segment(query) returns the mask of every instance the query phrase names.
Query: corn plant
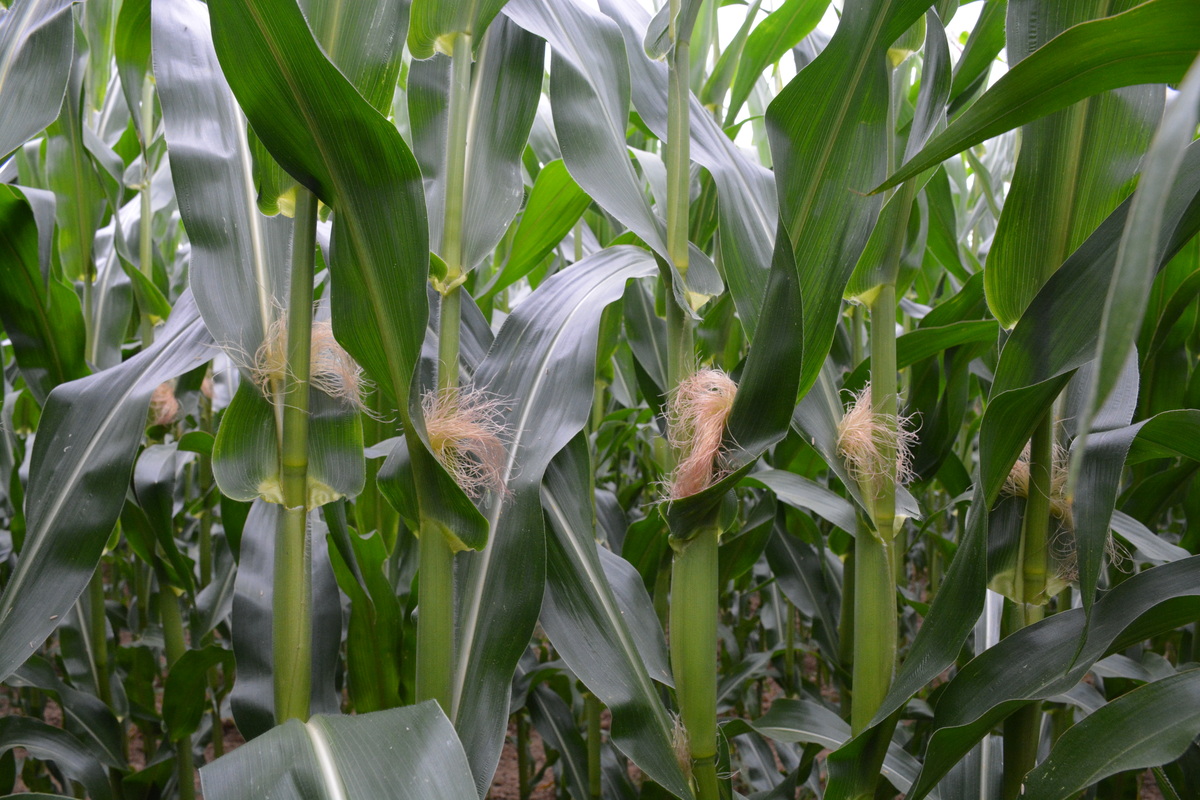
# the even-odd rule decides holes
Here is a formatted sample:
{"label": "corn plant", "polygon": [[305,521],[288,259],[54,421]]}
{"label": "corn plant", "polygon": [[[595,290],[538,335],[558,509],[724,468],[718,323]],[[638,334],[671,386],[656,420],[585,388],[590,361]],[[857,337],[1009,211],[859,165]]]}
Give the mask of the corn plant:
{"label": "corn plant", "polygon": [[1193,0],[756,0],[742,4],[696,0],[0,0],[0,795],[96,798],[665,798],[1184,798],[1200,794],[1200,510],[1192,490],[1200,463],[1200,5]]}

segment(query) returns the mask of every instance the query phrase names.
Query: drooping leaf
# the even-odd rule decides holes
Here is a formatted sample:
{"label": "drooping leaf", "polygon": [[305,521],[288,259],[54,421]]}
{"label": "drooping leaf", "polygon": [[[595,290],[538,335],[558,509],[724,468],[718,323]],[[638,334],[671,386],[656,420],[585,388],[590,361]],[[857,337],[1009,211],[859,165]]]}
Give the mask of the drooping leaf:
{"label": "drooping leaf", "polygon": [[196,368],[210,358],[212,343],[189,292],[184,293],[152,347],[111,369],[57,387],[46,401],[35,443],[26,500],[27,534],[22,556],[0,599],[0,676],[10,675],[55,627],[87,585],[120,512],[144,429],[151,394],[160,383]]}
{"label": "drooping leaf", "polygon": [[[740,151],[696,98],[690,95],[691,157],[708,171],[717,187],[719,224],[718,253],[724,276],[748,336],[754,337],[769,277],[777,217],[772,174]],[[664,142],[667,136],[668,78],[666,64],[650,59],[636,43],[639,31],[645,28],[645,11],[638,5],[627,0],[603,0],[599,6],[621,28],[631,76],[631,94],[634,105],[645,124]]]}
{"label": "drooping leaf", "polygon": [[[690,797],[687,781],[681,772],[672,745],[673,726],[651,678],[670,680],[662,631],[640,578],[629,564],[597,546],[591,508],[579,500],[590,491],[590,462],[585,443],[577,439],[551,462],[542,491],[542,503],[551,526],[547,541],[547,583],[540,621],[557,650],[579,678],[612,712],[611,738],[615,745],[653,779],[682,798]],[[641,606],[631,609],[623,608],[609,583],[602,562],[605,556],[620,561],[628,571]],[[647,670],[647,654],[659,668],[653,673]],[[639,641],[637,627],[652,629]]]}
{"label": "drooping leaf", "polygon": [[84,359],[84,330],[82,308],[73,290],[51,273],[49,266],[51,234],[54,226],[52,210],[53,196],[37,190],[2,185],[0,192],[0,321],[11,341],[17,365],[37,401],[42,404],[55,385],[86,376],[89,371]]}
{"label": "drooping leaf", "polygon": [[[909,797],[918,800],[994,725],[1029,700],[1042,699],[1064,692],[1079,682],[1098,659],[1120,645],[1126,637],[1148,638],[1156,628],[1168,629],[1200,615],[1196,577],[1200,567],[1200,558],[1194,557],[1148,569],[1119,585],[1095,603],[1089,628],[1082,608],[1059,613],[1007,637],[963,667],[940,695],[934,720],[935,729],[920,777]],[[1161,605],[1168,613],[1159,621],[1147,613]],[[1024,668],[1012,671],[1011,662],[1019,652]],[[1151,626],[1138,631],[1138,624]]]}
{"label": "drooping leaf", "polygon": [[1200,48],[1200,9],[1189,0],[1150,0],[1122,13],[1074,26],[1050,41],[1015,66],[939,136],[874,190],[887,189],[969,147],[1103,91],[1148,83],[1175,83],[1181,80]]}
{"label": "drooping leaf", "polygon": [[79,741],[66,731],[35,718],[12,715],[0,717],[0,750],[6,751],[14,747],[23,747],[32,757],[46,761],[52,761],[67,777],[82,784],[91,796],[97,800],[110,800],[113,796],[105,769]]}
{"label": "drooping leaf", "polygon": [[1200,732],[1200,670],[1193,669],[1138,687],[1103,706],[1067,730],[1057,741],[1049,756],[1027,776],[1023,796],[1033,800],[1060,800],[1071,797],[1104,777],[1120,772],[1158,766],[1178,759]]}
{"label": "drooping leaf", "polygon": [[6,159],[11,152],[52,122],[59,114],[72,64],[75,25],[71,11],[75,0],[23,0],[12,4],[0,19],[0,160]]}
{"label": "drooping leaf", "polygon": [[1140,328],[1153,278],[1162,262],[1160,256],[1164,236],[1163,223],[1171,218],[1169,206],[1173,189],[1186,168],[1186,155],[1191,150],[1197,123],[1200,119],[1200,60],[1199,56],[1190,68],[1177,97],[1165,116],[1146,155],[1140,190],[1134,197],[1103,307],[1096,353],[1096,377],[1082,414],[1083,430],[1116,385],[1122,366],[1132,351]]}
{"label": "drooping leaf", "polygon": [[294,719],[200,769],[200,777],[205,796],[241,800],[269,797],[281,800],[338,800],[378,800],[383,797],[398,800],[461,800],[472,795],[470,772],[454,730],[436,703],[428,702],[421,705],[354,716],[315,716],[305,724]]}
{"label": "drooping leaf", "polygon": [[[1012,327],[1044,282],[1133,189],[1140,154],[1145,150],[1162,110],[1164,95],[1161,85],[1126,88],[1086,98],[1049,116],[1029,122],[1023,127],[1020,153],[986,263],[985,286],[989,307],[1004,327]],[[1014,69],[1067,28],[1099,16],[1128,9],[1136,0],[1063,4],[1049,0],[1011,0],[1008,15],[1008,57]]]}
{"label": "drooping leaf", "polygon": [[542,599],[545,570],[545,547],[539,489],[542,476],[552,457],[582,429],[591,412],[598,329],[603,308],[621,297],[628,279],[653,275],[657,268],[649,252],[630,246],[615,246],[584,259],[547,280],[507,318],[490,351],[473,376],[475,385],[506,402],[502,419],[509,436],[507,459],[502,472],[508,492],[488,499],[486,515],[492,535],[483,551],[461,555],[457,570],[458,632],[456,667],[452,682],[452,715],[472,765],[480,795],[486,791],[498,761],[506,727],[512,675],[534,629]]}
{"label": "drooping leaf", "polygon": [[215,0],[211,6],[215,49],[229,85],[260,139],[280,164],[334,210],[330,263],[333,328],[340,342],[392,401],[404,404],[424,334],[428,310],[426,294],[428,239],[419,168],[396,128],[374,109],[325,56],[295,3],[269,3],[258,0]]}
{"label": "drooping leaf", "polygon": [[781,217],[794,253],[805,309],[802,337],[805,357],[800,383],[801,395],[814,383],[833,338],[845,286],[878,215],[882,199],[862,194],[885,177],[889,86],[888,48],[930,5],[929,0],[860,0],[846,3],[837,31],[824,50],[785,87],[768,108],[767,118]]}

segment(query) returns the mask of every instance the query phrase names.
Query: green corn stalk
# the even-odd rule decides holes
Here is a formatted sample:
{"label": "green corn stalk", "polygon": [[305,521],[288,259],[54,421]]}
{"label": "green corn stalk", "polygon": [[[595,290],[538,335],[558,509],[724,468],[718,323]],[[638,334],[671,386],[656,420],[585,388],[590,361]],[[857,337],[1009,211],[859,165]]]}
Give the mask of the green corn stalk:
{"label": "green corn stalk", "polygon": [[[438,392],[454,391],[458,386],[462,283],[466,276],[462,261],[462,240],[467,137],[472,76],[471,38],[464,34],[457,34],[453,45],[443,238],[443,257],[447,271],[445,279],[435,285],[441,296],[438,338]],[[419,546],[420,569],[416,691],[418,700],[436,699],[447,713],[451,713],[451,679],[454,663],[454,598],[453,551],[449,541],[436,525],[423,521]]]}
{"label": "green corn stalk", "polygon": [[283,423],[280,444],[281,479],[284,508],[276,541],[273,608],[273,634],[275,714],[278,723],[291,719],[308,720],[312,677],[312,616],[311,551],[307,526],[309,402],[315,239],[318,201],[310,191],[297,189],[287,328],[287,366],[283,379]]}

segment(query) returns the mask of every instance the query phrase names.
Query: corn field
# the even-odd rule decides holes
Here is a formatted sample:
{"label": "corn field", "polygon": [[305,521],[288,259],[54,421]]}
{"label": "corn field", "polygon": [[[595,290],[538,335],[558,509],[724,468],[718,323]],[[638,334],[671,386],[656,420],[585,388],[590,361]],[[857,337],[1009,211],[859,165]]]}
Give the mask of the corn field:
{"label": "corn field", "polygon": [[0,797],[112,800],[548,800],[1200,799],[1200,2],[1191,0],[862,0],[0,0]]}

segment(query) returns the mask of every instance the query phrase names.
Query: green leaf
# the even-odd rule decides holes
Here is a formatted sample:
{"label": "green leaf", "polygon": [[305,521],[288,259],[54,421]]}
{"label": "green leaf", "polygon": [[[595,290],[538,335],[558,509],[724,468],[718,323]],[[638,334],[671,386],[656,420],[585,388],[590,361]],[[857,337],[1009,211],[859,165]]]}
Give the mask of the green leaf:
{"label": "green leaf", "polygon": [[[1146,570],[1124,581],[1095,603],[1089,628],[1082,608],[1061,612],[1009,636],[965,665],[944,689],[938,701],[934,720],[935,730],[929,744],[922,773],[909,797],[918,800],[998,722],[1029,700],[1043,699],[1065,692],[1079,682],[1098,659],[1126,645],[1128,637],[1149,638],[1158,628],[1170,629],[1200,615],[1197,577],[1200,573],[1200,557],[1193,557]],[[1162,621],[1147,613],[1164,604],[1163,609],[1174,608]],[[1010,668],[1018,657],[1022,664],[1020,671]]]}
{"label": "green leaf", "polygon": [[333,326],[338,339],[388,397],[398,403],[406,399],[429,315],[426,294],[428,241],[419,167],[396,128],[372,107],[326,57],[294,3],[268,3],[257,0],[213,0],[213,43],[229,84],[260,139],[280,164],[334,210],[330,261]]}
{"label": "green leaf", "polygon": [[[282,503],[281,471],[274,404],[263,397],[255,386],[243,380],[222,418],[213,451],[213,474],[222,492],[235,500],[248,501],[261,497],[275,503]],[[308,493],[307,506],[312,509],[345,496],[352,497],[361,492],[365,482],[361,417],[353,407],[310,386],[309,462],[307,476]]]}
{"label": "green leaf", "polygon": [[888,47],[913,24],[930,4],[930,0],[858,0],[846,3],[837,31],[825,49],[786,86],[767,109],[767,122],[782,220],[792,247],[806,309],[803,326],[804,367],[800,382],[801,395],[815,382],[839,320],[842,294],[878,215],[882,199],[860,194],[883,178],[886,168],[889,83]]}
{"label": "green leaf", "polygon": [[35,655],[4,682],[11,687],[31,686],[46,692],[58,700],[64,712],[66,729],[83,743],[103,765],[120,770],[128,761],[123,752],[124,732],[114,713],[96,696],[72,687],[62,681],[49,661]]}
{"label": "green leaf", "polygon": [[57,244],[63,277],[69,280],[83,280],[94,275],[93,250],[95,236],[105,210],[105,195],[91,158],[84,145],[83,123],[84,89],[83,83],[87,62],[87,52],[83,51],[76,54],[59,116],[54,125],[49,128],[46,143],[46,186],[56,193]]}
{"label": "green leaf", "polygon": [[[521,160],[538,106],[544,68],[544,42],[504,18],[491,27],[481,44],[473,70],[471,98],[467,113],[468,138],[463,193],[462,268],[468,272],[493,252],[520,207],[523,193]],[[430,225],[430,243],[436,253],[444,254],[442,244],[446,184],[447,132],[450,97],[451,58],[440,54],[429,61],[414,61],[409,71],[409,115],[414,152],[421,166]]]}
{"label": "green leaf", "polygon": [[51,234],[53,230],[52,195],[38,190],[0,185],[0,322],[11,341],[16,363],[35,398],[41,404],[56,385],[88,375],[89,370],[84,360],[84,320],[79,301],[73,289],[53,275],[49,267]]}
{"label": "green leaf", "polygon": [[267,218],[258,212],[245,120],[222,74],[211,41],[207,7],[197,0],[174,0],[162,3],[153,16],[154,65],[175,192],[192,250],[189,280],[205,323],[218,343],[229,353],[246,378],[250,378],[256,354],[288,294],[288,256],[291,224],[284,218]]}
{"label": "green leaf", "polygon": [[820,551],[800,538],[789,533],[778,523],[773,528],[765,550],[768,563],[784,595],[806,616],[813,621],[813,634],[829,664],[836,665],[840,662],[839,647],[838,608],[841,592],[830,579],[822,563],[823,557]]}
{"label": "green leaf", "polygon": [[401,66],[402,46],[409,20],[409,0],[331,0],[301,0],[301,8],[323,52],[371,106],[384,115],[390,114]]}
{"label": "green leaf", "polygon": [[1097,374],[1081,416],[1083,430],[1114,388],[1125,360],[1134,349],[1154,277],[1161,263],[1160,254],[1164,237],[1163,223],[1171,217],[1169,206],[1174,188],[1185,167],[1185,158],[1191,147],[1200,115],[1200,60],[1199,56],[1190,68],[1177,97],[1164,117],[1145,158],[1140,190],[1135,196],[1125,227],[1100,320],[1099,340],[1096,346]]}
{"label": "green leaf", "polygon": [[815,29],[829,4],[827,0],[785,0],[750,33],[741,57],[738,61],[724,123],[726,127],[732,125],[739,111],[749,97],[753,87],[767,67],[778,62],[806,36]]}
{"label": "green leaf", "polygon": [[449,723],[436,704],[431,701],[417,706],[354,716],[315,716],[305,724],[294,719],[200,769],[203,795],[226,800],[257,800],[266,796],[278,800],[380,800],[461,800],[472,796],[472,783],[463,751]]}
{"label": "green leaf", "polygon": [[408,46],[415,59],[427,59],[439,51],[448,55],[451,50],[449,43],[456,34],[465,34],[473,37],[477,49],[492,20],[505,4],[505,0],[414,0],[411,13],[411,26],[408,32]]}
{"label": "green leaf", "polygon": [[543,167],[538,173],[516,228],[507,260],[479,295],[486,299],[519,281],[543,261],[566,236],[591,203],[591,198],[575,183],[561,159],[556,159]]}
{"label": "green leaf", "polygon": [[1123,13],[1071,27],[1011,68],[996,84],[918,154],[873,190],[884,190],[976,144],[1103,91],[1148,83],[1177,83],[1196,56],[1200,34],[1200,7],[1189,0],[1150,0]]}
{"label": "green leaf", "polygon": [[105,769],[83,745],[68,732],[34,718],[19,716],[0,716],[0,751],[6,751],[14,747],[23,747],[31,757],[46,761],[53,761],[68,779],[81,783],[94,800],[110,800],[113,796]]}
{"label": "green leaf", "polygon": [[71,10],[75,0],[24,0],[12,4],[0,19],[0,160],[6,159],[11,152],[52,122],[59,114],[72,65],[73,42],[75,26]]}
{"label": "green leaf", "polygon": [[[583,683],[612,711],[611,741],[650,777],[680,797],[691,797],[687,782],[680,770],[672,744],[673,723],[665,711],[652,678],[671,685],[663,633],[641,580],[630,564],[597,545],[590,504],[581,501],[591,490],[591,465],[585,441],[577,439],[551,462],[542,491],[542,502],[553,534],[547,537],[547,583],[540,620],[557,651]],[[627,597],[638,602],[633,608],[621,603],[606,574],[609,570],[621,575]]]}
{"label": "green leaf", "polygon": [[1004,48],[1007,0],[986,0],[953,71],[950,93],[950,114],[956,113],[958,108],[968,97],[985,84],[995,59]]}
{"label": "green leaf", "polygon": [[[348,566],[339,550],[331,562],[340,587],[351,599],[347,638],[347,668],[349,695],[356,711],[361,713],[394,707],[401,704],[401,662],[404,651],[404,633],[402,611],[394,590],[385,572],[389,555],[380,534],[375,532],[365,538],[350,530],[349,534],[353,561]],[[361,571],[362,581],[356,580],[350,569]]]}
{"label": "green leaf", "polygon": [[795,508],[811,511],[850,534],[857,528],[855,507],[839,495],[814,481],[786,471],[775,469],[768,469],[752,473],[742,480],[742,485],[759,486],[769,489],[783,502]]}
{"label": "green leaf", "polygon": [[0,676],[7,676],[38,648],[88,584],[120,512],[143,432],[152,391],[161,383],[196,368],[208,359],[213,343],[202,323],[189,291],[178,299],[174,313],[151,347],[116,367],[57,387],[46,401],[35,442],[26,497],[27,532],[22,556],[0,599]]}
{"label": "green leaf", "polygon": [[[850,728],[847,722],[839,717],[832,711],[812,701],[783,698],[776,701],[765,715],[748,724],[749,728],[773,740],[792,743],[796,742],[817,743],[834,750],[850,737]],[[897,745],[892,743],[884,760],[882,774],[895,786],[902,791],[906,791],[916,777],[919,769],[918,761]]]}
{"label": "green leaf", "polygon": [[138,136],[144,139],[147,133],[142,130],[141,103],[145,78],[151,67],[151,0],[123,0],[117,18],[114,42],[114,53],[123,95]]}
{"label": "green leaf", "polygon": [[1200,670],[1193,669],[1138,687],[1108,703],[1066,731],[1056,742],[1048,758],[1027,776],[1023,796],[1029,800],[1065,800],[1105,777],[1121,772],[1162,765],[1180,757],[1200,732]]}
{"label": "green leaf", "polygon": [[221,665],[226,675],[230,674],[234,666],[234,656],[232,651],[216,645],[209,645],[200,649],[189,649],[171,666],[163,689],[163,721],[170,739],[179,743],[197,730],[204,714],[212,709],[205,694],[208,688],[209,669]]}
{"label": "green leaf", "polygon": [[489,496],[485,513],[492,535],[483,551],[460,554],[457,574],[459,635],[452,687],[452,715],[472,765],[480,795],[487,789],[498,761],[506,729],[512,676],[537,621],[544,586],[545,548],[539,485],[550,459],[583,428],[591,412],[598,331],[603,308],[621,297],[628,279],[653,275],[657,268],[650,253],[628,245],[606,249],[549,278],[507,318],[490,351],[473,376],[475,385],[506,402],[501,422],[509,433],[508,456],[502,474],[509,491],[500,496]]}
{"label": "green leaf", "polygon": [[[985,288],[990,309],[1004,327],[1012,327],[1045,281],[1132,190],[1140,161],[1162,112],[1164,96],[1162,85],[1127,88],[1094,96],[1024,125],[1019,156],[986,263]],[[1137,0],[1064,4],[1051,0],[1015,2],[1009,7],[1009,60],[1014,68],[1065,29],[1113,11],[1124,11]]]}

